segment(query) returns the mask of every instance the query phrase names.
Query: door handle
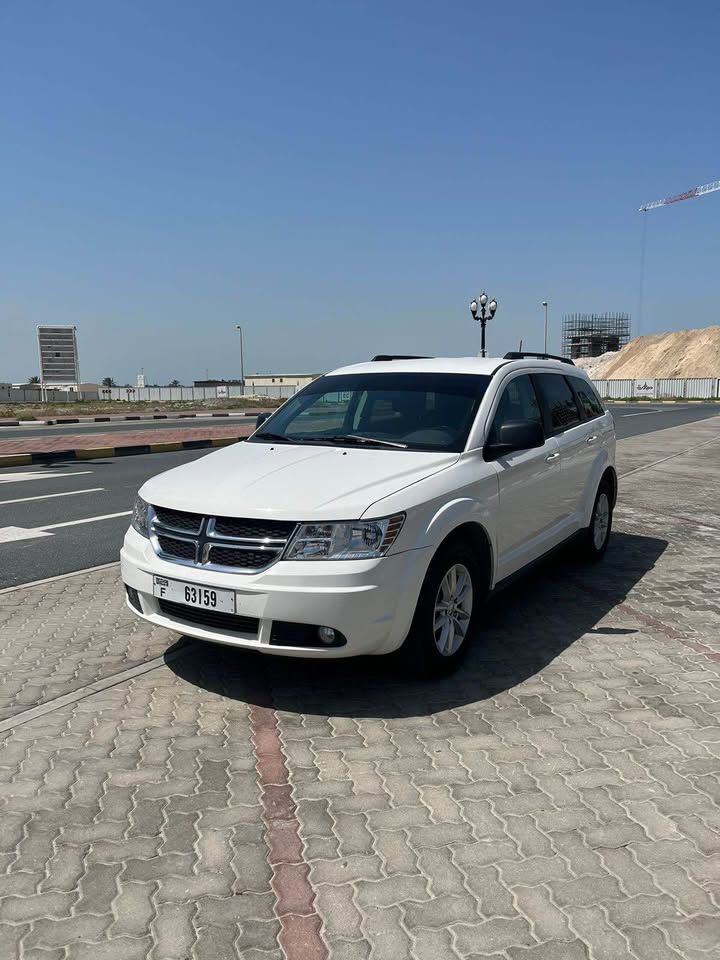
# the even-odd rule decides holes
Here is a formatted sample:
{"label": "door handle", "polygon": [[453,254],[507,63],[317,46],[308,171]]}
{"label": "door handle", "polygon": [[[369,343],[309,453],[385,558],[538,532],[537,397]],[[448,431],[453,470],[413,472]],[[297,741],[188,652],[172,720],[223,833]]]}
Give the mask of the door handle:
{"label": "door handle", "polygon": [[590,444],[594,442],[598,439],[598,435],[590,435],[586,437],[586,443]]}
{"label": "door handle", "polygon": [[560,457],[560,453],[558,452],[554,452],[546,457],[546,462],[550,463],[554,461]]}

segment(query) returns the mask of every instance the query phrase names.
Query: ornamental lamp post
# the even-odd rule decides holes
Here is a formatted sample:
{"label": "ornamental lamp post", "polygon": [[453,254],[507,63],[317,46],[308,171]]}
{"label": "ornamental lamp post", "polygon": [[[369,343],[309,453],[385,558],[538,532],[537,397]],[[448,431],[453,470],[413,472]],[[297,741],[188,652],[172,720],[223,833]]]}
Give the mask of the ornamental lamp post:
{"label": "ornamental lamp post", "polygon": [[481,332],[481,357],[486,357],[485,336],[485,331],[487,320],[492,319],[497,309],[497,301],[493,298],[488,304],[488,299],[487,295],[484,291],[478,298],[472,300],[470,304],[470,308],[473,319],[480,322]]}

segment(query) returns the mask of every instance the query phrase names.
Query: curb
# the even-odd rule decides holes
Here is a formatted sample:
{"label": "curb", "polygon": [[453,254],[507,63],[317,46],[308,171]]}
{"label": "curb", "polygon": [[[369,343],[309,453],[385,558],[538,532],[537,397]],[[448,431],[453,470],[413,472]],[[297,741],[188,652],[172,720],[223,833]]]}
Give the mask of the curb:
{"label": "curb", "polygon": [[116,447],[80,448],[58,451],[50,451],[5,455],[0,455],[0,468],[7,467],[46,463],[59,460],[86,460],[143,454],[173,452],[186,449],[198,449],[227,446],[246,439],[246,437],[234,437],[161,442],[137,445],[127,445]]}
{"label": "curb", "polygon": [[13,419],[6,419],[0,420],[0,427],[36,425],[68,425],[77,424],[134,421],[148,421],[168,419],[174,420],[179,419],[229,417],[256,417],[259,412],[267,412],[264,410],[254,410],[249,412],[241,411],[174,412],[154,414],[139,414],[65,417],[21,421]]}

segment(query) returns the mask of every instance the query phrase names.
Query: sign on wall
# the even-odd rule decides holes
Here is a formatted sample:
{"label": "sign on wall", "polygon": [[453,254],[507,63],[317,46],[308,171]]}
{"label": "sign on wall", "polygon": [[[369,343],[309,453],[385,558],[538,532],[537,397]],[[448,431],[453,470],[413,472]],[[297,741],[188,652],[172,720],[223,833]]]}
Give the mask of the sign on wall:
{"label": "sign on wall", "polygon": [[61,384],[79,391],[80,379],[75,326],[38,326],[37,330],[40,365],[40,380],[43,388]]}
{"label": "sign on wall", "polygon": [[216,385],[216,394],[217,398],[228,398],[228,385]]}
{"label": "sign on wall", "polygon": [[655,379],[646,379],[642,380],[634,380],[634,397],[655,399]]}

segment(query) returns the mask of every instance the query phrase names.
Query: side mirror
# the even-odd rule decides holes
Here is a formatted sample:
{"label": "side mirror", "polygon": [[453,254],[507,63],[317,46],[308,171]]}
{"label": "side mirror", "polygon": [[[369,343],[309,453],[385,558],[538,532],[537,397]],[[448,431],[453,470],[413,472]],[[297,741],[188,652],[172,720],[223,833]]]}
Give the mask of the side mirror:
{"label": "side mirror", "polygon": [[271,416],[271,412],[261,412],[256,419],[255,428],[256,430]]}
{"label": "side mirror", "polygon": [[494,460],[514,452],[541,447],[545,444],[545,435],[542,425],[536,421],[530,420],[511,420],[500,425],[496,440],[486,443],[484,450],[485,459]]}

